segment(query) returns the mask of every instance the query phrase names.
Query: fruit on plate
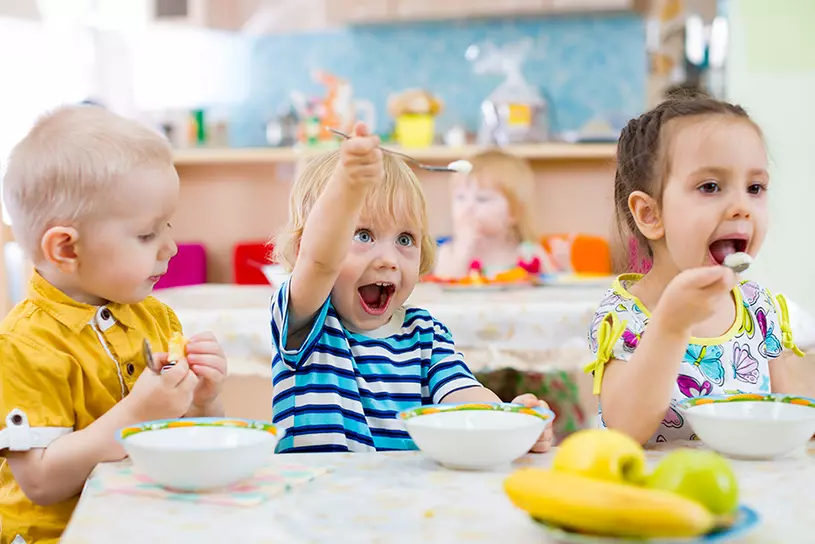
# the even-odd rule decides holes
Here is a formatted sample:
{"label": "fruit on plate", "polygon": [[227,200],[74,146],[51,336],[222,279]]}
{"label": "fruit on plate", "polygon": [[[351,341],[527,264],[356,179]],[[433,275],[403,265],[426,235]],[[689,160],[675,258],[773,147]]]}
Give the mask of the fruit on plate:
{"label": "fruit on plate", "polygon": [[688,538],[697,537],[711,531],[715,525],[715,516],[699,503],[671,492],[614,482],[599,480],[576,474],[547,469],[527,468],[514,472],[504,482],[505,492],[513,503],[536,519],[571,531],[611,537],[646,538]]}
{"label": "fruit on plate", "polygon": [[501,272],[496,273],[492,281],[503,283],[526,282],[531,280],[531,274],[521,267],[517,267]]}
{"label": "fruit on plate", "polygon": [[738,508],[739,492],[737,479],[729,462],[716,452],[703,450],[679,449],[666,455],[647,479],[646,487],[673,492],[704,505],[714,515],[725,515],[733,512]]}
{"label": "fruit on plate", "polygon": [[646,461],[644,451],[640,444],[624,433],[609,429],[586,429],[570,435],[560,444],[553,460],[552,468],[557,471],[576,474],[600,480],[639,485],[644,481],[646,470]]}

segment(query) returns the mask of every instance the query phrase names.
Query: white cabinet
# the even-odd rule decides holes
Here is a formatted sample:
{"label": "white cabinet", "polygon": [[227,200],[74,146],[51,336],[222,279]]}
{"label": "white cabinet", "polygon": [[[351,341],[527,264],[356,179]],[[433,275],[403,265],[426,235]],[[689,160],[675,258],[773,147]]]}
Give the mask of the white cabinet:
{"label": "white cabinet", "polygon": [[264,0],[147,0],[149,18],[152,23],[165,24],[182,24],[192,26],[225,30],[240,30],[253,14],[265,4]]}
{"label": "white cabinet", "polygon": [[[95,0],[91,3],[85,2],[91,7],[78,19],[83,22],[109,28],[128,29],[148,25],[171,25],[228,30],[240,30],[246,22],[263,4],[264,0]],[[60,0],[48,0],[40,4],[50,11],[50,6],[64,10],[68,4]]]}

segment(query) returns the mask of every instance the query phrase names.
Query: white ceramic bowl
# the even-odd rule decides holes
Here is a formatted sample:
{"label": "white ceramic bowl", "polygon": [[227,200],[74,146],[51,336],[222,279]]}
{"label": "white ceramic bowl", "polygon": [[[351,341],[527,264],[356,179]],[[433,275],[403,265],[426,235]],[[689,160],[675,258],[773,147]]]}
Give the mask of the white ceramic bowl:
{"label": "white ceramic bowl", "polygon": [[405,423],[407,431],[419,449],[432,459],[449,468],[471,470],[482,470],[510,463],[527,453],[555,417],[551,410],[525,408],[519,405],[509,404],[470,403],[466,404],[445,404],[425,406],[400,413],[400,417]]}
{"label": "white ceramic bowl", "polygon": [[681,414],[687,419],[696,435],[711,448],[728,456],[747,459],[767,459],[781,456],[805,445],[815,434],[815,400],[809,398],[776,394],[738,394],[736,395],[700,397],[681,401],[677,406]]}
{"label": "white ceramic bowl", "polygon": [[133,463],[135,469],[145,474],[160,485],[178,491],[197,492],[227,487],[249,478],[269,461],[277,443],[277,428],[269,423],[235,419],[209,418],[191,418],[150,422],[120,430],[119,439]]}

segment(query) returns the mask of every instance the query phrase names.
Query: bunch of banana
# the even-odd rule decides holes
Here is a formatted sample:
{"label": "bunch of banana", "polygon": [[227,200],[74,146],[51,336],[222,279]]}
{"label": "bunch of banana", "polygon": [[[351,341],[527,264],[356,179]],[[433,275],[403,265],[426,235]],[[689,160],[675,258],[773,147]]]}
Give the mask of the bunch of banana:
{"label": "bunch of banana", "polygon": [[[722,523],[719,514],[732,513],[739,497],[729,489],[728,501],[720,502],[712,509],[704,497],[723,495],[708,488],[690,491],[682,469],[690,476],[699,477],[692,468],[699,465],[692,459],[677,463],[690,449],[679,455],[668,454],[664,466],[681,477],[665,478],[666,471],[657,466],[656,478],[646,474],[645,456],[641,446],[624,434],[611,430],[584,430],[566,439],[558,450],[551,469],[527,468],[519,470],[509,476],[504,483],[505,492],[513,503],[536,519],[570,531],[613,537],[642,538],[692,538],[708,533]],[[696,453],[709,456],[709,452],[691,452],[691,457]],[[730,480],[735,486],[735,476]]]}

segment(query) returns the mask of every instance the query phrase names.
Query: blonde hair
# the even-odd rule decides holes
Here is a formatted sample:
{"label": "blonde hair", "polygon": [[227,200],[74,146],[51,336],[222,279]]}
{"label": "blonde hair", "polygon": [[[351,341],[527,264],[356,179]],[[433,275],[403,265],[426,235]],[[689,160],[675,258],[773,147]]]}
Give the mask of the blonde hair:
{"label": "blonde hair", "polygon": [[[383,218],[405,219],[421,228],[420,256],[420,274],[424,275],[432,270],[436,244],[429,234],[425,198],[420,182],[411,169],[399,158],[385,152],[383,157],[384,167],[384,179],[369,189],[363,207],[362,215],[369,219]],[[340,152],[335,151],[320,155],[308,161],[292,187],[290,197],[288,222],[274,240],[274,259],[285,267],[287,271],[291,271],[296,260],[304,228],[310,212],[338,165]]]}
{"label": "blonde hair", "polygon": [[529,204],[534,198],[534,174],[529,164],[524,160],[497,149],[491,149],[479,153],[468,160],[474,166],[468,178],[474,180],[481,187],[497,190],[507,199],[510,214],[515,220],[515,229],[519,241],[537,241],[536,232],[532,225]]}
{"label": "blonde hair", "polygon": [[80,225],[83,219],[104,207],[116,189],[119,177],[137,168],[173,166],[172,151],[166,139],[156,132],[138,123],[119,116],[102,107],[89,105],[63,107],[41,117],[26,136],[11,150],[3,182],[3,197],[10,217],[15,238],[29,257],[35,260],[39,258],[41,239],[48,229],[58,225]]}

